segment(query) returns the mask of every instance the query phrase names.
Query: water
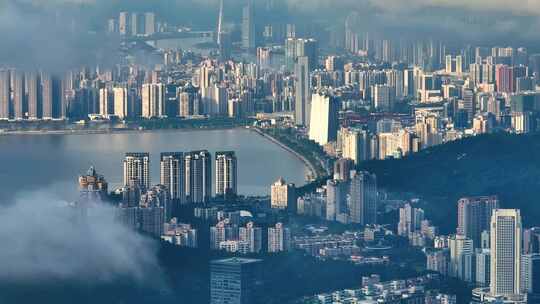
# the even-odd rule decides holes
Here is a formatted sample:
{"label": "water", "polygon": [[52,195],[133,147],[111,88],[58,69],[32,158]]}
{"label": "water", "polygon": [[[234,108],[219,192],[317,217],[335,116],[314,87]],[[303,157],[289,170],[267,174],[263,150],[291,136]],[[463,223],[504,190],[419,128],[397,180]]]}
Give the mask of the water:
{"label": "water", "polygon": [[125,152],[149,152],[151,157],[151,180],[153,184],[159,183],[159,153],[164,152],[186,151],[205,149],[209,150],[214,158],[215,151],[230,150],[235,151],[238,159],[239,193],[247,195],[267,195],[271,184],[281,175],[288,181],[300,185],[304,184],[307,167],[293,155],[253,132],[245,129],[234,129],[230,130],[176,131],[177,130],[104,134],[52,135],[12,135],[0,136],[0,203],[4,203],[23,193],[36,190],[51,192],[62,199],[73,200],[77,197],[77,176],[83,174],[91,165],[95,166],[98,173],[103,174],[109,183],[110,190],[120,186],[122,182],[122,160]]}

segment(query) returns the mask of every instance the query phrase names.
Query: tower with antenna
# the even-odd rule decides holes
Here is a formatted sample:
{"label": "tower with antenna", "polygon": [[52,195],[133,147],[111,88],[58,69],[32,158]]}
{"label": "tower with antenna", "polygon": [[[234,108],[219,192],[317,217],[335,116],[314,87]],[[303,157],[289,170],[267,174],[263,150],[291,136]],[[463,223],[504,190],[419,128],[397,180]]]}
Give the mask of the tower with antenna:
{"label": "tower with antenna", "polygon": [[224,0],[220,0],[220,4],[218,21],[217,36],[217,44],[220,45],[221,45],[222,41],[220,40],[222,40],[223,20],[223,14]]}

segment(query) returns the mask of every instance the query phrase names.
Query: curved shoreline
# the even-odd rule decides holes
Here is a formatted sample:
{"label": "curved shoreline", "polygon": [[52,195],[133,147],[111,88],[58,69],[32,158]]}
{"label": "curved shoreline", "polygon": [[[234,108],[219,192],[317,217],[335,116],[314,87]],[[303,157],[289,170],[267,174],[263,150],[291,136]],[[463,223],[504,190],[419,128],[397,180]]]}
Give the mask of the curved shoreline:
{"label": "curved shoreline", "polygon": [[248,126],[233,126],[229,127],[187,128],[178,128],[148,129],[126,128],[94,129],[75,129],[53,130],[30,131],[26,130],[22,131],[14,131],[0,132],[0,136],[19,136],[60,135],[82,135],[105,134],[136,133],[169,132],[167,131],[182,132],[204,131],[221,130],[229,130],[240,129],[249,130],[268,140],[293,155],[303,163],[309,171],[309,176],[305,176],[305,182],[308,183],[312,180],[319,178],[319,175],[313,164],[304,156],[270,135],[263,132],[259,128]]}
{"label": "curved shoreline", "polygon": [[[257,128],[255,127],[247,127],[246,129],[250,130],[261,136],[266,139],[279,146],[285,150],[292,154],[304,163],[310,172],[311,175],[315,180],[319,178],[319,176],[315,168],[315,167],[309,160],[299,153],[281,142],[275,138],[263,132]],[[310,180],[306,178],[306,182],[310,183]]]}

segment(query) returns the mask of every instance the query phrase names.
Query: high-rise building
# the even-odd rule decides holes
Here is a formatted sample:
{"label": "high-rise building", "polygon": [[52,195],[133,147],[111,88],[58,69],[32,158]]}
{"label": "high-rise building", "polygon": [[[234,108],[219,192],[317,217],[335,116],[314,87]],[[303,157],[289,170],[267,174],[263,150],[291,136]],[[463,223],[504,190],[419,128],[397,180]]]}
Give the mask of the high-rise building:
{"label": "high-rise building", "polygon": [[296,201],[296,189],[294,184],[287,184],[284,179],[280,177],[271,187],[271,208],[278,209],[288,209],[293,212],[295,211]]}
{"label": "high-rise building", "polygon": [[395,88],[391,87],[387,85],[374,85],[373,88],[373,104],[375,108],[380,111],[392,111],[394,107],[396,96]]}
{"label": "high-rise building", "polygon": [[150,185],[150,174],[149,170],[150,162],[150,158],[149,153],[126,153],[123,163],[124,170],[123,179],[123,184],[128,186],[130,181],[136,181],[140,188],[145,189],[149,189]]}
{"label": "high-rise building", "polygon": [[149,118],[162,117],[166,115],[165,96],[165,85],[160,83],[153,83],[151,84],[143,84],[141,93],[142,101],[142,117]]}
{"label": "high-rise building", "polygon": [[309,120],[308,116],[310,112],[309,110],[310,104],[309,98],[310,96],[310,79],[308,57],[299,57],[295,66],[295,72],[296,80],[295,85],[296,89],[295,104],[295,121],[296,125],[305,126],[309,126]]}
{"label": "high-rise building", "polygon": [[242,44],[243,48],[250,50],[255,50],[256,46],[256,32],[254,16],[254,7],[253,0],[247,0],[247,4],[243,7],[242,22]]}
{"label": "high-rise building", "polygon": [[324,145],[332,141],[336,141],[337,137],[337,130],[339,123],[338,119],[339,101],[337,97],[331,95],[318,93],[312,95],[311,106],[311,115],[309,129],[309,139],[315,141],[320,145]]}
{"label": "high-rise building", "polygon": [[10,117],[10,74],[8,70],[0,70],[0,120],[8,120]]}
{"label": "high-rise building", "polygon": [[89,168],[86,174],[79,176],[79,190],[81,194],[81,198],[85,200],[87,203],[99,201],[105,201],[108,194],[108,184],[103,176],[98,174],[97,173],[93,166]]}
{"label": "high-rise building", "polygon": [[13,113],[14,119],[18,120],[22,120],[24,117],[24,101],[25,97],[24,86],[24,74],[18,71],[12,71],[13,83]]}
{"label": "high-rise building", "polygon": [[348,158],[340,158],[334,162],[334,179],[340,181],[347,181],[350,179],[351,171],[354,167],[354,163],[352,159]]}
{"label": "high-rise building", "polygon": [[444,249],[442,250],[438,250],[428,251],[426,254],[427,259],[426,264],[426,268],[429,270],[438,272],[445,276],[448,275],[449,269],[450,258],[450,254],[448,249]]}
{"label": "high-rise building", "polygon": [[295,65],[298,61],[298,57],[308,57],[308,64],[310,71],[315,69],[319,66],[318,61],[318,44],[317,40],[313,39],[304,39],[288,38],[285,42],[285,64],[288,71],[293,71]]}
{"label": "high-rise building", "polygon": [[290,249],[291,241],[291,236],[289,228],[285,227],[282,223],[276,223],[275,227],[268,227],[268,252],[273,253],[287,251]]}
{"label": "high-rise building", "polygon": [[41,118],[41,85],[38,73],[34,72],[29,72],[25,74],[25,83],[27,94],[27,109],[28,119],[37,120],[35,119]]}
{"label": "high-rise building", "polygon": [[53,111],[55,99],[53,85],[53,78],[50,74],[46,73],[41,73],[42,101],[41,100],[42,108],[42,119],[49,120],[53,118]]}
{"label": "high-rise building", "polygon": [[114,96],[109,88],[101,88],[99,91],[99,105],[100,115],[104,116],[113,115],[114,115]]}
{"label": "high-rise building", "polygon": [[164,185],[158,185],[149,189],[141,195],[139,207],[139,220],[140,229],[142,232],[150,234],[156,237],[160,237],[163,233],[164,223],[169,221],[171,217],[171,204],[168,191]]}
{"label": "high-rise building", "polygon": [[371,158],[370,151],[370,138],[369,133],[365,130],[358,129],[354,128],[343,128],[339,130],[338,139],[338,143],[340,143],[342,155],[343,158],[351,159],[356,164],[360,164],[360,162],[365,161]]}
{"label": "high-rise building", "polygon": [[178,97],[179,107],[179,111],[178,116],[183,117],[187,117],[196,116],[202,114],[200,95],[197,88],[196,88],[190,84],[183,89],[179,89],[177,93]]}
{"label": "high-rise building", "polygon": [[404,207],[399,209],[398,235],[408,237],[410,233],[421,230],[421,225],[424,218],[424,210],[420,208],[415,208],[411,206],[408,202]]}
{"label": "high-rise building", "polygon": [[114,95],[114,115],[121,119],[125,119],[128,115],[128,92],[127,88],[119,87],[117,87],[113,89]]}
{"label": "high-rise building", "polygon": [[150,36],[154,34],[156,31],[156,20],[155,13],[151,12],[148,12],[144,14],[144,18],[145,26],[144,25],[145,30],[145,34],[146,36]]}
{"label": "high-rise building", "polygon": [[246,253],[260,253],[262,246],[262,229],[259,227],[255,227],[253,222],[248,222],[245,227],[239,227],[239,241],[246,243],[248,249]]}
{"label": "high-rise building", "polygon": [[491,196],[489,197],[473,197],[463,198],[458,201],[458,221],[457,234],[465,236],[473,241],[474,248],[481,248],[481,233],[484,231],[489,230],[492,212],[495,209],[499,208],[499,202],[497,196]]}
{"label": "high-rise building", "polygon": [[131,33],[131,17],[129,13],[130,12],[120,12],[119,15],[119,31],[120,35],[124,35],[124,36],[132,34]]}
{"label": "high-rise building", "polygon": [[540,227],[533,227],[528,229],[524,229],[523,236],[523,253],[525,254],[529,254],[540,253]]}
{"label": "high-rise building", "polygon": [[514,81],[515,83],[514,69],[507,65],[500,64],[496,65],[495,72],[495,79],[497,92],[508,93],[513,93],[515,90]]}
{"label": "high-rise building", "polygon": [[521,280],[520,276],[521,258],[521,246],[522,224],[519,210],[511,209],[495,209],[492,214],[491,221],[491,267],[490,292],[492,295],[505,296],[510,296],[520,294],[521,290],[520,286]]}
{"label": "high-rise building", "polygon": [[491,257],[489,249],[477,249],[476,256],[476,274],[475,276],[477,285],[484,287],[488,287],[490,284],[490,276],[491,260],[490,262]]}
{"label": "high-rise building", "polygon": [[185,189],[187,202],[192,203],[202,203],[206,202],[211,198],[212,184],[211,157],[209,152],[205,150],[201,151],[195,151],[184,154],[186,183]]}
{"label": "high-rise building", "polygon": [[160,183],[166,186],[169,192],[171,199],[176,201],[181,204],[185,203],[185,195],[186,197],[185,188],[186,183],[185,181],[184,154],[181,152],[173,152],[171,153],[161,153],[160,170]]}
{"label": "high-rise building", "polygon": [[[540,254],[534,253],[536,254],[526,254],[522,256],[521,267],[521,289],[522,293],[527,293],[530,297],[532,296],[536,300],[540,299]],[[536,303],[538,302],[529,302],[532,303]],[[528,299],[530,301],[533,299]]]}
{"label": "high-rise building", "polygon": [[339,180],[328,180],[326,186],[326,219],[329,221],[333,221],[339,219],[340,215],[347,215],[349,212],[347,206],[347,195],[349,186],[347,182]]}
{"label": "high-rise building", "polygon": [[472,240],[464,236],[460,235],[456,235],[450,238],[449,237],[450,260],[450,275],[451,275],[460,279],[470,281],[466,279],[471,277],[472,267],[466,267],[467,258],[472,257],[474,252],[473,244]]}
{"label": "high-rise building", "polygon": [[376,224],[377,220],[377,202],[378,198],[376,176],[368,172],[361,171],[359,172],[353,172],[350,183],[350,203],[349,201],[350,209],[350,222],[363,225]]}
{"label": "high-rise building", "polygon": [[236,197],[237,193],[237,170],[238,172],[237,163],[237,159],[235,153],[232,151],[227,151],[225,152],[216,152],[215,157],[215,179],[216,184],[215,186],[216,196],[225,198],[227,199]]}
{"label": "high-rise building", "polygon": [[237,257],[211,261],[210,266],[210,304],[223,304],[228,303],[233,304],[255,304],[259,303],[258,299],[257,290],[259,283],[260,265],[262,261],[257,259],[235,258]]}

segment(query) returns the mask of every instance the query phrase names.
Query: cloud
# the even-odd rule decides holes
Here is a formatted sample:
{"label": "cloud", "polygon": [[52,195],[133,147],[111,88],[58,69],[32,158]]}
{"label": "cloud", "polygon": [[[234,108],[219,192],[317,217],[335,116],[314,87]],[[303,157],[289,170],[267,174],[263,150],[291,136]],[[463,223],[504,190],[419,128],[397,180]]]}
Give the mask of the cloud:
{"label": "cloud", "polygon": [[50,1],[24,0],[4,0],[0,5],[0,37],[2,44],[0,51],[0,65],[4,65],[26,69],[41,69],[55,71],[63,71],[83,65],[93,65],[98,64],[107,65],[113,62],[116,57],[117,43],[103,35],[97,35],[90,30],[92,15],[81,8],[83,4],[89,4],[93,7],[97,0],[54,0]]}
{"label": "cloud", "polygon": [[[88,217],[79,217],[73,208],[66,207],[66,203],[47,191],[39,191],[26,194],[17,199],[15,204],[0,209],[0,241],[3,245],[0,251],[0,273],[0,282],[48,280],[69,280],[73,282],[86,282],[90,284],[106,283],[121,278],[131,279],[137,282],[159,281],[160,273],[157,255],[157,243],[152,240],[138,234],[115,221],[113,208],[104,206],[98,206],[90,210]],[[154,273],[157,277],[151,278]]]}

